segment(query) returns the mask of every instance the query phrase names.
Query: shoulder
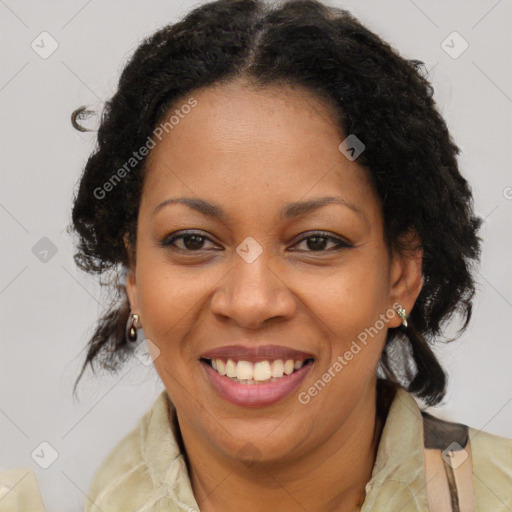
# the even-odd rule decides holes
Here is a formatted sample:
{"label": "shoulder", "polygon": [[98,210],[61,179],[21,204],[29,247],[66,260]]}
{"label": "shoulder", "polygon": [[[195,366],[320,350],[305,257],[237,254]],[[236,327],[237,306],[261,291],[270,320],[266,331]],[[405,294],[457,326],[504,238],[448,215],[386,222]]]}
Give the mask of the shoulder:
{"label": "shoulder", "polygon": [[512,439],[499,436],[458,423],[444,420],[422,411],[424,427],[424,440],[425,448],[433,448],[441,451],[445,460],[447,460],[445,454],[451,450],[460,451],[455,468],[462,464],[471,454],[472,476],[476,510],[492,510],[496,512],[512,509]]}
{"label": "shoulder", "polygon": [[469,427],[469,436],[473,450],[479,458],[479,463],[481,460],[483,455],[486,454],[485,458],[492,459],[497,465],[501,462],[503,462],[505,466],[512,466],[512,439],[507,438],[492,434],[485,431]]}
{"label": "shoulder", "polygon": [[[147,467],[141,456],[138,439],[139,425],[122,438],[100,465],[94,476],[87,495],[86,512],[100,509],[113,502],[119,504],[119,496],[124,496],[128,505],[133,505],[133,492],[140,493],[140,486],[150,488],[150,480],[147,474]],[[131,506],[127,506],[126,510],[131,510]],[[127,493],[127,489],[132,490]]]}
{"label": "shoulder", "polygon": [[19,467],[0,471],[0,500],[1,504],[0,509],[3,512],[17,512],[21,511],[40,512],[45,512],[45,508],[40,491],[35,471],[25,467]]}
{"label": "shoulder", "polygon": [[148,433],[148,426],[155,420],[165,403],[163,393],[158,398],[151,408],[142,416],[137,425],[122,438],[103,461],[95,473],[87,495],[87,500],[85,512],[94,511],[99,509],[108,510],[113,505],[120,510],[133,510],[145,503],[147,499],[153,492],[155,486],[145,452]]}
{"label": "shoulder", "polygon": [[512,509],[512,439],[499,436],[480,430],[468,428],[471,447],[473,467],[473,483],[475,488],[476,504],[476,509],[480,510],[491,505],[495,511]]}
{"label": "shoulder", "polygon": [[164,389],[156,400],[151,408],[140,420],[137,426],[122,439],[102,463],[95,475],[88,494],[85,512],[95,512],[98,510],[131,512],[143,507],[148,510],[168,512],[182,510],[185,503],[190,510],[198,508],[192,490],[184,457],[181,451],[179,428],[175,409]]}
{"label": "shoulder", "polygon": [[506,438],[473,428],[463,424],[444,420],[430,414],[425,411],[421,411],[424,427],[424,442],[425,448],[433,448],[444,450],[450,448],[450,443],[456,443],[465,449],[469,443],[472,455],[474,470],[482,469],[486,471],[501,472],[505,476],[512,477],[512,439]]}
{"label": "shoulder", "polygon": [[[409,511],[428,510],[427,484],[432,480],[431,473],[445,475],[451,496],[456,495],[460,486],[465,498],[468,484],[475,501],[475,510],[482,511],[504,512],[512,510],[512,440],[475,429],[463,424],[444,420],[422,409],[422,405],[404,388],[392,384],[380,386],[378,407],[387,412],[371,480],[367,485],[367,496],[363,511],[380,510],[398,510]],[[392,401],[389,409],[379,404]],[[471,465],[462,463],[471,455]]]}

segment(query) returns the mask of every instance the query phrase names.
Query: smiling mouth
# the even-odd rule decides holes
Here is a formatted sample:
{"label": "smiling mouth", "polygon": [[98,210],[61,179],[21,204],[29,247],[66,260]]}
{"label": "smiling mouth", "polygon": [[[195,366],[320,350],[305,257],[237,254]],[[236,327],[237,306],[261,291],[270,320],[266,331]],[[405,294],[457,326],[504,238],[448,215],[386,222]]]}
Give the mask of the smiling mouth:
{"label": "smiling mouth", "polygon": [[215,358],[215,359],[200,358],[201,361],[209,366],[220,375],[226,377],[236,383],[248,385],[259,385],[278,381],[288,376],[301,369],[302,367],[313,363],[313,358],[301,359],[296,360],[288,359],[263,360],[254,362],[244,360],[224,359]]}

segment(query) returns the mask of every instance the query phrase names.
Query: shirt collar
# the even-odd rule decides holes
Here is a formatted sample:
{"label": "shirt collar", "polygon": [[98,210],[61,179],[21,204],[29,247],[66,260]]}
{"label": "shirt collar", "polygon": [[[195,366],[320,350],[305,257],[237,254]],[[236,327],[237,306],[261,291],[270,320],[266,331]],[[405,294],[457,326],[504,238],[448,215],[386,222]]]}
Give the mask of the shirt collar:
{"label": "shirt collar", "polygon": [[139,443],[142,459],[146,463],[154,488],[163,495],[166,488],[166,495],[174,501],[186,506],[191,510],[199,510],[193,493],[185,459],[180,447],[182,441],[175,409],[165,389],[159,396],[150,412],[141,421],[139,429]]}
{"label": "shirt collar", "polygon": [[383,429],[371,478],[366,487],[366,496],[361,512],[368,512],[372,510],[399,510],[403,512],[422,510],[428,510],[425,488],[424,456],[423,449],[423,422],[420,408],[414,397],[403,388],[397,386]]}
{"label": "shirt collar", "polygon": [[[397,387],[384,425],[371,478],[366,487],[366,495],[361,512],[367,512],[374,510],[399,510],[403,512],[428,509],[425,487],[423,444],[423,425],[421,411],[415,399],[403,388]],[[192,508],[198,508],[192,489],[185,459],[180,447],[182,443],[175,409],[165,389],[159,396],[150,413],[144,417],[139,429],[139,442],[142,458],[146,463],[154,487],[166,486],[174,498]]]}

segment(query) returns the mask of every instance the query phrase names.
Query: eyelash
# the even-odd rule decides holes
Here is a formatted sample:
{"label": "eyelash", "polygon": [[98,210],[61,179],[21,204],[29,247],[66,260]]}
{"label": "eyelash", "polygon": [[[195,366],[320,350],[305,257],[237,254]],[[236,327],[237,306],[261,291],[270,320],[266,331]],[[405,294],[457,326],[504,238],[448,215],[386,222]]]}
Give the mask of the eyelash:
{"label": "eyelash", "polygon": [[[340,250],[342,249],[353,248],[353,245],[347,241],[322,231],[315,231],[317,232],[312,232],[307,236],[303,237],[297,241],[296,245],[315,237],[322,238],[332,241],[337,245],[334,248],[315,251],[311,250],[307,250],[303,252],[319,253],[323,253]],[[195,231],[188,231],[173,235],[168,235],[162,240],[161,245],[166,248],[172,246],[174,242],[187,236],[195,235],[205,240],[215,243],[210,238]],[[175,246],[173,248],[181,252],[199,253],[205,249],[192,250],[182,249]]]}

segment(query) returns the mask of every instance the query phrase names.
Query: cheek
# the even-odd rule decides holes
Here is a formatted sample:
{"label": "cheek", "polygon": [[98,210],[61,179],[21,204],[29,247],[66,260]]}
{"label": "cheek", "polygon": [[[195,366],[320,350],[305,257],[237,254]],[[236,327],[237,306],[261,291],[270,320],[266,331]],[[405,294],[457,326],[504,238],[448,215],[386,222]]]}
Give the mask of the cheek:
{"label": "cheek", "polygon": [[[324,433],[328,433],[339,425],[340,418],[347,417],[356,406],[359,399],[365,392],[369,383],[373,381],[385,342],[388,321],[391,317],[386,317],[389,291],[387,268],[383,265],[369,264],[363,256],[324,280],[308,280],[308,303],[313,310],[316,326],[322,333],[323,357],[314,376],[300,391],[299,403],[307,403],[311,417],[325,417],[322,428]],[[339,414],[332,414],[333,409]]]}
{"label": "cheek", "polygon": [[352,398],[359,396],[369,379],[373,379],[385,342],[388,322],[392,315],[386,316],[389,300],[389,270],[385,258],[377,252],[361,252],[347,259],[344,265],[320,279],[309,278],[303,283],[308,305],[312,310],[317,328],[321,331],[324,359],[319,364],[317,377],[327,382],[328,393],[322,392],[322,397],[312,406],[327,411],[332,407],[338,407],[342,404],[349,409],[353,406]]}
{"label": "cheek", "polygon": [[190,396],[199,396],[190,369],[195,360],[192,348],[192,343],[196,327],[200,325],[201,320],[198,316],[208,298],[209,291],[215,282],[215,272],[196,269],[187,271],[162,259],[161,255],[145,254],[137,260],[137,290],[142,321],[146,338],[156,345],[160,351],[158,357],[154,359],[154,366],[175,405],[182,411],[190,411],[190,414],[200,414],[195,407],[190,408],[194,402]]}
{"label": "cheek", "polygon": [[144,329],[146,336],[158,346],[162,352],[169,351],[176,355],[182,354],[187,349],[186,336],[198,322],[197,316],[202,310],[215,283],[219,280],[214,269],[208,268],[183,269],[157,258],[141,258],[137,264],[137,290]]}
{"label": "cheek", "polygon": [[339,339],[346,340],[350,336],[356,336],[362,330],[373,325],[386,310],[389,300],[389,281],[388,270],[385,263],[376,263],[374,257],[369,257],[361,253],[353,256],[342,266],[322,276],[304,274],[301,279],[302,296],[305,303],[314,310],[315,315],[326,328],[326,334],[330,337],[338,335]]}

